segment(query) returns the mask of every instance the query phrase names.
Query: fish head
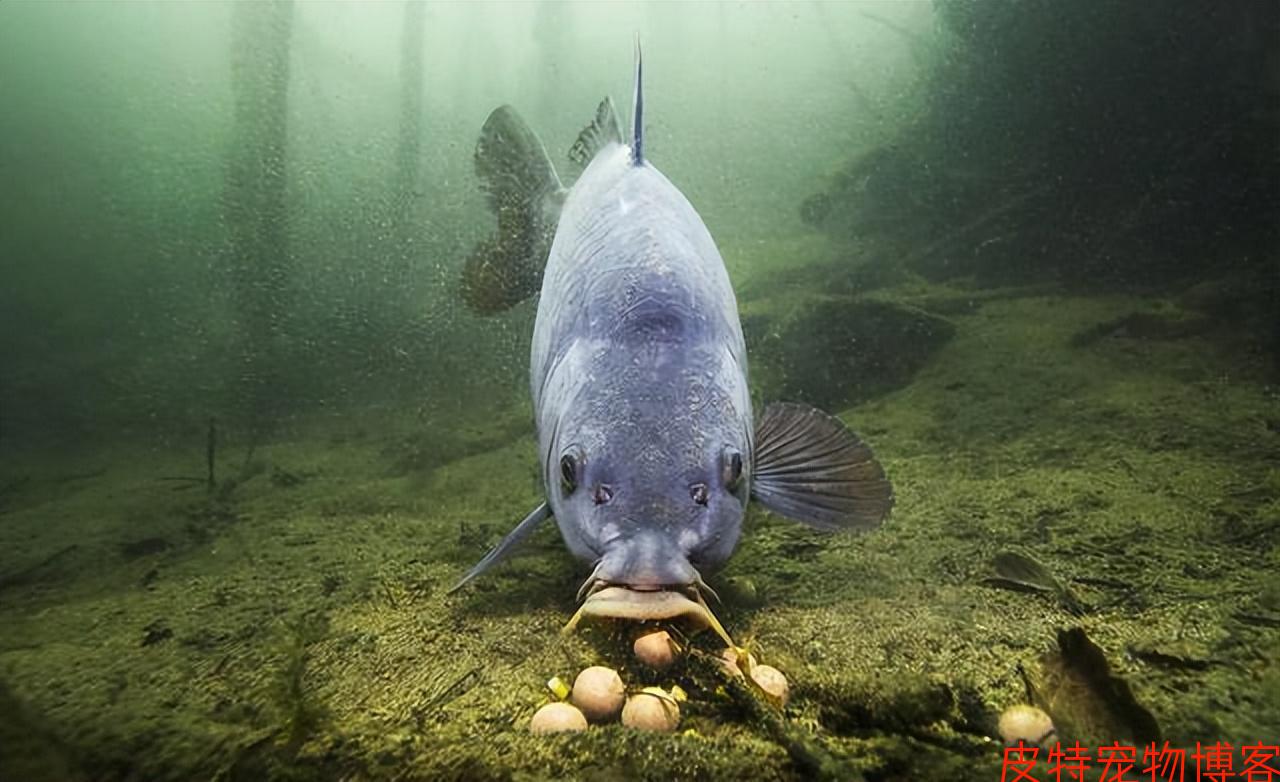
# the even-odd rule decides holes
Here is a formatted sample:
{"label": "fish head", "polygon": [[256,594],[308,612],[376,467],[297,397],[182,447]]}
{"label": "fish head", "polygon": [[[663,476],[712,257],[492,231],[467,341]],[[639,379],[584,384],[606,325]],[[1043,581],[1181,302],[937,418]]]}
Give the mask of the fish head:
{"label": "fish head", "polygon": [[548,491],[557,522],[571,550],[596,564],[585,590],[620,587],[637,592],[684,590],[703,585],[700,569],[717,565],[729,557],[738,541],[749,490],[749,460],[752,436],[750,403],[743,372],[719,364],[726,358],[703,350],[684,350],[677,356],[657,352],[652,361],[636,363],[627,358],[624,366],[600,366],[588,375],[609,381],[584,384],[559,420],[547,460],[556,485],[548,479]]}

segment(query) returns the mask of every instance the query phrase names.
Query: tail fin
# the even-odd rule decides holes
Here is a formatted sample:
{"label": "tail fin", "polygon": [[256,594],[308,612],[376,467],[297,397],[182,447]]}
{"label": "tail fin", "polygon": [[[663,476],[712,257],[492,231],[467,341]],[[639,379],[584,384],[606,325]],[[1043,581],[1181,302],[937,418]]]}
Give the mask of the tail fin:
{"label": "tail fin", "polygon": [[643,165],[644,161],[643,146],[643,96],[642,73],[642,55],[640,42],[638,34],[635,43],[635,70],[633,112],[632,161],[635,166]]}
{"label": "tail fin", "polygon": [[483,314],[491,314],[507,309],[538,291],[565,192],[543,145],[536,135],[510,106],[502,106],[492,112],[483,126],[474,157],[475,170],[487,195],[490,208],[498,220],[497,234],[474,247],[463,268],[461,291],[464,300],[471,309]]}

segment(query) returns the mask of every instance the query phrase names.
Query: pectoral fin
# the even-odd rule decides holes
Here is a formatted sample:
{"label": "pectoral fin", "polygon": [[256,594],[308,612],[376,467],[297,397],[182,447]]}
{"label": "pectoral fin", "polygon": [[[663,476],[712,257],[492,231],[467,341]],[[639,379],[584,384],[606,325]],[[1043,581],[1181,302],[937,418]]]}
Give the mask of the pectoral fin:
{"label": "pectoral fin", "polygon": [[770,511],[824,530],[866,530],[879,526],[889,514],[894,500],[892,487],[869,447],[837,418],[813,407],[791,403],[775,403],[767,407],[757,425],[752,486],[752,495]]}
{"label": "pectoral fin", "polygon": [[501,541],[492,549],[458,582],[448,591],[449,595],[456,591],[503,560],[518,546],[530,536],[540,523],[551,517],[552,513],[548,503],[543,502],[531,512]]}

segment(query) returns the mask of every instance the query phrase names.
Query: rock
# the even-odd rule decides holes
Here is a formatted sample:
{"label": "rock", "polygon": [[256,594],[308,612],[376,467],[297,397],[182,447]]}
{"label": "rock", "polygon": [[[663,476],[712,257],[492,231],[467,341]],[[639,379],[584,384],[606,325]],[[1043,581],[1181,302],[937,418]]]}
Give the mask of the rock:
{"label": "rock", "polygon": [[[810,302],[807,306],[772,310],[762,301],[761,312],[743,320],[754,374],[762,398],[805,402],[827,410],[836,411],[907,385],[926,361],[954,335],[955,327],[946,319],[912,307],[874,299],[833,297]],[[767,310],[780,314],[768,318]]]}

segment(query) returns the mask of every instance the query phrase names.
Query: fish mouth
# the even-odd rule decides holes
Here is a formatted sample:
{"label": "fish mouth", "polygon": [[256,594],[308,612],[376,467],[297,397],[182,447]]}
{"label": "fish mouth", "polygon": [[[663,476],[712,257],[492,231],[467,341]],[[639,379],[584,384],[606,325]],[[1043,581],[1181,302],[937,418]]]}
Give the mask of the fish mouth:
{"label": "fish mouth", "polygon": [[736,646],[727,632],[709,608],[702,594],[704,590],[715,597],[715,593],[699,578],[694,584],[666,586],[614,584],[594,577],[594,573],[578,592],[580,600],[585,594],[586,599],[563,629],[564,633],[572,632],[584,617],[604,618],[639,621],[683,620],[689,622],[695,631],[711,627],[729,646]]}

